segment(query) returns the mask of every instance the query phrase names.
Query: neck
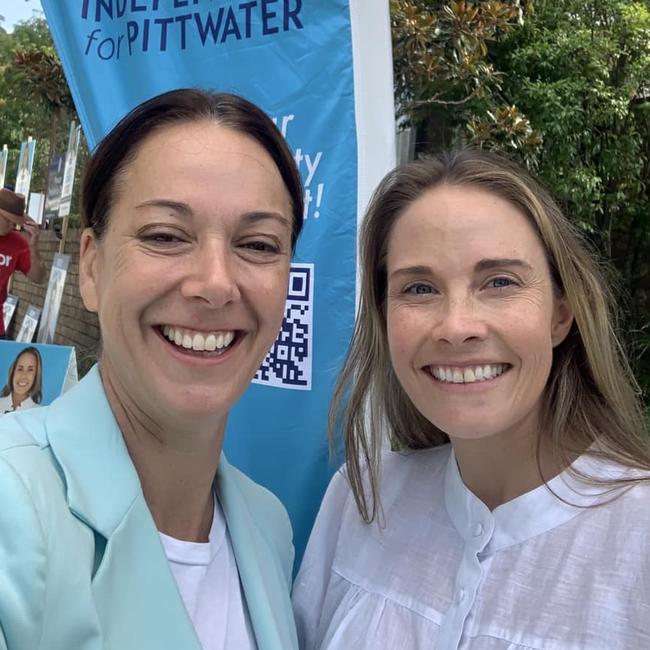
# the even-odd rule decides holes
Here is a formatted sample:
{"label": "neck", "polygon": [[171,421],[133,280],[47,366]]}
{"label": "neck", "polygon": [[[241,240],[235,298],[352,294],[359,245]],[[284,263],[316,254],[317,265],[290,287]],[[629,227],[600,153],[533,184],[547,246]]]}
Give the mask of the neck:
{"label": "neck", "polygon": [[140,480],[144,496],[158,530],[172,537],[188,541],[204,542],[208,540],[214,509],[213,485],[222,448],[226,417],[219,422],[200,423],[189,421],[175,425],[165,417],[154,418],[135,402],[102,364],[101,372],[104,389]]}
{"label": "neck", "polygon": [[13,392],[12,392],[11,396],[12,400],[12,407],[15,409],[25,400],[27,396],[24,394],[17,394]]}
{"label": "neck", "polygon": [[541,444],[538,459],[536,434],[529,430],[525,434],[513,432],[476,440],[452,438],[452,443],[461,476],[468,489],[482,501],[491,510],[538,487],[561,472],[563,468],[559,467],[553,459],[549,445]]}

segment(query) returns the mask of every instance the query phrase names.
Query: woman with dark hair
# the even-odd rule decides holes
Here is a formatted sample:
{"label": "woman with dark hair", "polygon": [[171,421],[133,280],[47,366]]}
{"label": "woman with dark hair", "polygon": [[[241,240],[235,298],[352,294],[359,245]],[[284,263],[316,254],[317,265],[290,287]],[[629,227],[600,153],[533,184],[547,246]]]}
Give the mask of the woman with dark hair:
{"label": "woman with dark hair", "polygon": [[40,404],[42,396],[42,363],[39,351],[35,347],[31,346],[20,351],[9,368],[7,383],[0,393],[0,414],[32,408]]}
{"label": "woman with dark hair", "polygon": [[347,466],[331,480],[293,589],[300,644],[306,650],[545,649],[633,650],[650,647],[650,448],[636,384],[615,334],[611,295],[597,264],[550,195],[521,168],[496,154],[464,150],[397,168],[382,181],[371,202],[361,232],[361,287],[359,312],[351,347],[338,385],[330,423],[343,425]]}
{"label": "woman with dark hair", "polygon": [[86,308],[98,314],[102,339],[100,362],[74,388],[37,413],[4,418],[0,432],[0,647],[9,650],[128,650],[209,650],[236,649],[289,650],[297,645],[289,598],[293,553],[290,524],[285,510],[274,496],[229,465],[221,450],[228,413],[250,382],[277,334],[283,317],[292,254],[303,220],[301,183],[292,155],[272,121],[257,107],[237,96],[179,89],[153,98],[130,112],[99,145],[87,167],[82,190],[82,215],[86,227],[81,237],[80,288]]}

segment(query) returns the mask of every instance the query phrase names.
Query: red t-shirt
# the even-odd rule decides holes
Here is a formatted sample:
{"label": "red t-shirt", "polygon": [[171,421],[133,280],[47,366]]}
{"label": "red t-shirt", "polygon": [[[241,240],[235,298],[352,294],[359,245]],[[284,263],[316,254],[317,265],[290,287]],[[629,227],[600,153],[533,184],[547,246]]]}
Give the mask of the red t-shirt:
{"label": "red t-shirt", "polygon": [[[31,265],[31,257],[29,245],[25,238],[16,231],[12,231],[6,235],[0,237],[0,305],[3,305],[7,295],[7,290],[9,279],[16,269],[25,274],[29,272]],[[4,323],[0,313],[0,335],[5,335]]]}

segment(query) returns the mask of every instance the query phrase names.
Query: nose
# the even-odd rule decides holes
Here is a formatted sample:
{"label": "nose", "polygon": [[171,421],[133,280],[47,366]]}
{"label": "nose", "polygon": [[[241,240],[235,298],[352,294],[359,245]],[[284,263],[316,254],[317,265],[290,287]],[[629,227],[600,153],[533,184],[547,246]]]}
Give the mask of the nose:
{"label": "nose", "polygon": [[470,342],[476,342],[484,340],[487,335],[487,325],[480,308],[472,298],[465,296],[461,297],[449,297],[439,315],[439,320],[435,331],[436,337],[439,341],[453,345],[460,345]]}
{"label": "nose", "polygon": [[203,243],[192,257],[186,261],[188,269],[181,287],[181,293],[187,299],[201,302],[211,307],[220,308],[237,301],[241,298],[237,265],[234,255],[227,242],[215,241]]}

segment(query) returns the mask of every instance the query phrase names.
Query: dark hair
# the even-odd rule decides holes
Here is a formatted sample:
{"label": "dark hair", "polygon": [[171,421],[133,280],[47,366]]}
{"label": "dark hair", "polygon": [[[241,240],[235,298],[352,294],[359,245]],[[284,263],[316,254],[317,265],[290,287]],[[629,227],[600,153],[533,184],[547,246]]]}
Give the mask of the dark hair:
{"label": "dark hair", "polygon": [[8,373],[7,383],[0,393],[0,397],[4,397],[10,395],[13,390],[13,377],[20,358],[24,353],[31,353],[36,357],[37,365],[34,382],[30,390],[30,396],[36,404],[40,404],[42,397],[42,362],[40,354],[37,348],[30,346],[20,351],[9,368]]}
{"label": "dark hair", "polygon": [[271,119],[258,107],[244,98],[229,93],[214,93],[196,89],[179,89],[164,93],[146,101],[135,108],[122,119],[99,144],[87,165],[82,187],[81,214],[84,226],[92,228],[97,238],[101,238],[106,229],[108,217],[115,197],[115,178],[135,158],[140,144],[152,133],[162,128],[179,123],[213,120],[224,126],[250,137],[263,147],[276,164],[291,199],[293,214],[292,245],[294,247],[303,224],[303,199],[302,186],[297,167],[288,145]]}

